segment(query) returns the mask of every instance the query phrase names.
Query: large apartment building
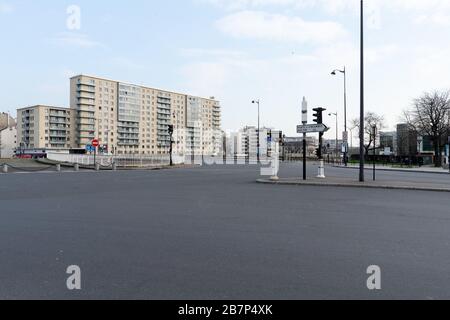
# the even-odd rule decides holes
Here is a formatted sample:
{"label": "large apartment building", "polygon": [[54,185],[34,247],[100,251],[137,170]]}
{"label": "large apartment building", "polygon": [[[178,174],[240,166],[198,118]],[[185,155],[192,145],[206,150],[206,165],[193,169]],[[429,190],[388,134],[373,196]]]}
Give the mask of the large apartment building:
{"label": "large apartment building", "polygon": [[137,85],[85,75],[79,75],[70,79],[70,103],[76,119],[74,131],[75,137],[75,144],[80,148],[85,148],[94,138],[98,139],[104,151],[114,154],[143,154],[152,155],[169,153],[170,147],[169,125],[174,125],[173,152],[181,155],[196,154],[212,154],[221,143],[221,114],[220,103],[213,98],[208,99]]}
{"label": "large apartment building", "polygon": [[73,128],[75,121],[74,112],[68,108],[40,105],[23,108],[17,110],[17,142],[18,148],[27,149],[68,149],[74,147],[74,140]]}

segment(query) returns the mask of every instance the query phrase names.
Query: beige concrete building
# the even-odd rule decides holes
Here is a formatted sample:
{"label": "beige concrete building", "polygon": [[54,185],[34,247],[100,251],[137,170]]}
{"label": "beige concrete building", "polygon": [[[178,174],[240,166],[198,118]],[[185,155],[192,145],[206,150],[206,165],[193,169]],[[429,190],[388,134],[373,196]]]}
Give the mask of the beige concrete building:
{"label": "beige concrete building", "polygon": [[17,147],[24,149],[34,149],[38,148],[49,149],[68,149],[74,147],[74,132],[73,130],[75,121],[73,109],[64,108],[51,106],[37,105],[23,108],[17,110]]}
{"label": "beige concrete building", "polygon": [[169,124],[174,126],[174,140],[173,153],[180,155],[191,154],[193,149],[196,154],[212,154],[221,143],[221,118],[220,103],[213,98],[207,99],[169,91],[84,75],[79,75],[70,79],[70,103],[76,119],[74,131],[76,147],[84,148],[95,138],[99,140],[100,144],[107,153],[118,154],[136,154],[153,155],[169,153],[170,147]]}

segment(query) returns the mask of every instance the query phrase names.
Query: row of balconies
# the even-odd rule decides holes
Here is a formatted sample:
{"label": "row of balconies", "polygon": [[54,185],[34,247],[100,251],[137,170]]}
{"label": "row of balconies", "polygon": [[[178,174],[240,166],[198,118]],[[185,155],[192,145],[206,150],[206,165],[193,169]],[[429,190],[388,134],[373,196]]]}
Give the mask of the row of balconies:
{"label": "row of balconies", "polygon": [[124,134],[139,134],[139,130],[132,129],[120,128],[119,127],[118,132],[119,134],[123,133]]}

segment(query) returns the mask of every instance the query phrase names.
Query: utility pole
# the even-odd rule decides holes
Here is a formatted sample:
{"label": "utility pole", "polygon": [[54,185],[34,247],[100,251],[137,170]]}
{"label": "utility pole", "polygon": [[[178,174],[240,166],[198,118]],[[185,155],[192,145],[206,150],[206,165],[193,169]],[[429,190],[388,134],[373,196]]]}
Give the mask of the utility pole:
{"label": "utility pole", "polygon": [[252,101],[253,104],[257,104],[258,108],[258,119],[257,144],[257,157],[258,165],[260,162],[260,101],[259,99],[257,100]]}
{"label": "utility pole", "polygon": [[345,142],[345,146],[344,159],[345,166],[348,166],[348,140],[347,119],[347,82],[346,71],[346,67],[344,66],[343,70],[337,70],[339,69],[334,70],[331,74],[335,76],[338,72],[342,73],[344,76],[344,130],[347,141],[343,141]]}
{"label": "utility pole", "polygon": [[360,167],[359,178],[360,182],[365,182],[364,169],[365,164],[364,153],[364,133],[365,121],[364,98],[364,2],[365,1],[361,0],[361,10],[360,33],[361,38],[360,43],[361,46],[360,51]]}

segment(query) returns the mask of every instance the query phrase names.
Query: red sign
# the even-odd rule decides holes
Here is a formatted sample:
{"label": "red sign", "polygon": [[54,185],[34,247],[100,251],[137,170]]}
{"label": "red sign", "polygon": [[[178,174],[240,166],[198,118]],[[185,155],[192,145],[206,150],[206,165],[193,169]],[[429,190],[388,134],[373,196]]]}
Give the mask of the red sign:
{"label": "red sign", "polygon": [[99,141],[96,139],[95,138],[92,142],[92,146],[96,148],[99,147]]}

